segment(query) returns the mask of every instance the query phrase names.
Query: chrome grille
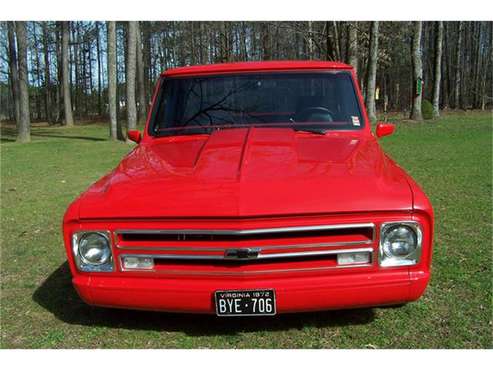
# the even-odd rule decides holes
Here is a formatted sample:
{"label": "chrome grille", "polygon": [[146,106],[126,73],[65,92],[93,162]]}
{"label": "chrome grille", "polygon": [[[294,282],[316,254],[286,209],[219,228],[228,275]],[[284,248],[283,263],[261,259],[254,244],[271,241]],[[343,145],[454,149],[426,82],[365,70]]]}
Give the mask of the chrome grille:
{"label": "chrome grille", "polygon": [[[257,263],[258,270],[247,273],[267,273],[257,262],[265,261],[270,273],[277,271],[273,263],[295,264],[304,259],[308,260],[333,261],[339,254],[361,252],[367,252],[372,256],[370,265],[374,259],[375,224],[371,223],[356,223],[352,224],[340,224],[288,227],[248,229],[241,230],[235,229],[162,229],[116,230],[115,238],[120,259],[129,255],[153,258],[157,265],[162,264],[162,272],[177,272],[176,267],[183,269],[182,273],[186,272],[187,265],[191,260],[196,265],[203,265],[205,271],[195,268],[194,272],[205,274],[209,271],[213,274],[221,273],[221,268],[227,269],[227,274],[243,274],[242,266]],[[297,268],[289,269],[284,267],[281,271],[304,270]],[[334,268],[333,264],[324,268]]]}

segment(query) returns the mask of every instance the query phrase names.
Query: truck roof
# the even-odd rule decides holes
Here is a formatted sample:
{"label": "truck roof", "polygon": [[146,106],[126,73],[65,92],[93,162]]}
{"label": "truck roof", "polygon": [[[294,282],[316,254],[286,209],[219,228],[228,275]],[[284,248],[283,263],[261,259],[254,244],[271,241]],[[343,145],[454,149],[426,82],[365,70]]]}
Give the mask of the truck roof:
{"label": "truck roof", "polygon": [[162,75],[166,77],[173,76],[207,74],[219,73],[242,72],[269,71],[288,70],[308,70],[312,69],[317,70],[322,69],[349,70],[354,68],[350,65],[339,62],[325,61],[264,61],[262,62],[246,62],[226,63],[199,65],[180,67],[169,69],[163,72]]}

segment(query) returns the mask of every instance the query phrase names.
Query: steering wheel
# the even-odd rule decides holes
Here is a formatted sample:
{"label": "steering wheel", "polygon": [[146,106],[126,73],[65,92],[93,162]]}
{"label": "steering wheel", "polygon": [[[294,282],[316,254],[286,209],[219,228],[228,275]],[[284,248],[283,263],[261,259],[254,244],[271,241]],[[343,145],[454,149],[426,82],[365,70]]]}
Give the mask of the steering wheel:
{"label": "steering wheel", "polygon": [[317,121],[333,122],[335,114],[328,109],[324,107],[319,106],[317,107],[309,107],[304,109],[296,114],[296,121],[301,122],[305,122],[309,121],[309,119],[313,121],[312,117],[315,116]]}

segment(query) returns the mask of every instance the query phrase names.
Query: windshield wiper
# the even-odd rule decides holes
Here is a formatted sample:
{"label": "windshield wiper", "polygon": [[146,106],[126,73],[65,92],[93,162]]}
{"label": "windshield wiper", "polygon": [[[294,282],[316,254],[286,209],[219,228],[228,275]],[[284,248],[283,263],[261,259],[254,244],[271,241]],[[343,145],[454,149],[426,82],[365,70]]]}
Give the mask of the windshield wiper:
{"label": "windshield wiper", "polygon": [[303,127],[303,125],[298,123],[293,119],[295,118],[290,118],[290,127],[295,131],[301,131],[313,133],[323,135],[328,131],[328,129],[320,128],[311,128]]}
{"label": "windshield wiper", "polygon": [[323,135],[328,131],[327,129],[323,129],[319,128],[320,129],[314,128],[310,128],[296,127],[292,127],[293,130],[296,131],[306,132],[318,134]]}

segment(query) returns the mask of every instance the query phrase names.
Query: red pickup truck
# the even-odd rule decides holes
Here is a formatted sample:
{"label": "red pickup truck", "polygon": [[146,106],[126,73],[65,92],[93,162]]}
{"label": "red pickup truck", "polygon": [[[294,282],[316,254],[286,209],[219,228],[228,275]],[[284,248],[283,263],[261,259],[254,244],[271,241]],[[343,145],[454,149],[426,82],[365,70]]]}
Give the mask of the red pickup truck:
{"label": "red pickup truck", "polygon": [[86,303],[98,306],[224,315],[273,315],[278,313],[403,304],[420,298],[429,282],[434,218],[431,204],[419,186],[381,150],[377,138],[393,133],[394,125],[379,122],[373,134],[353,69],[342,62],[308,62],[253,62],[184,67],[165,71],[158,80],[144,133],[132,131],[127,135],[138,144],[113,171],[95,183],[68,207],[63,221],[64,241],[75,288]]}

